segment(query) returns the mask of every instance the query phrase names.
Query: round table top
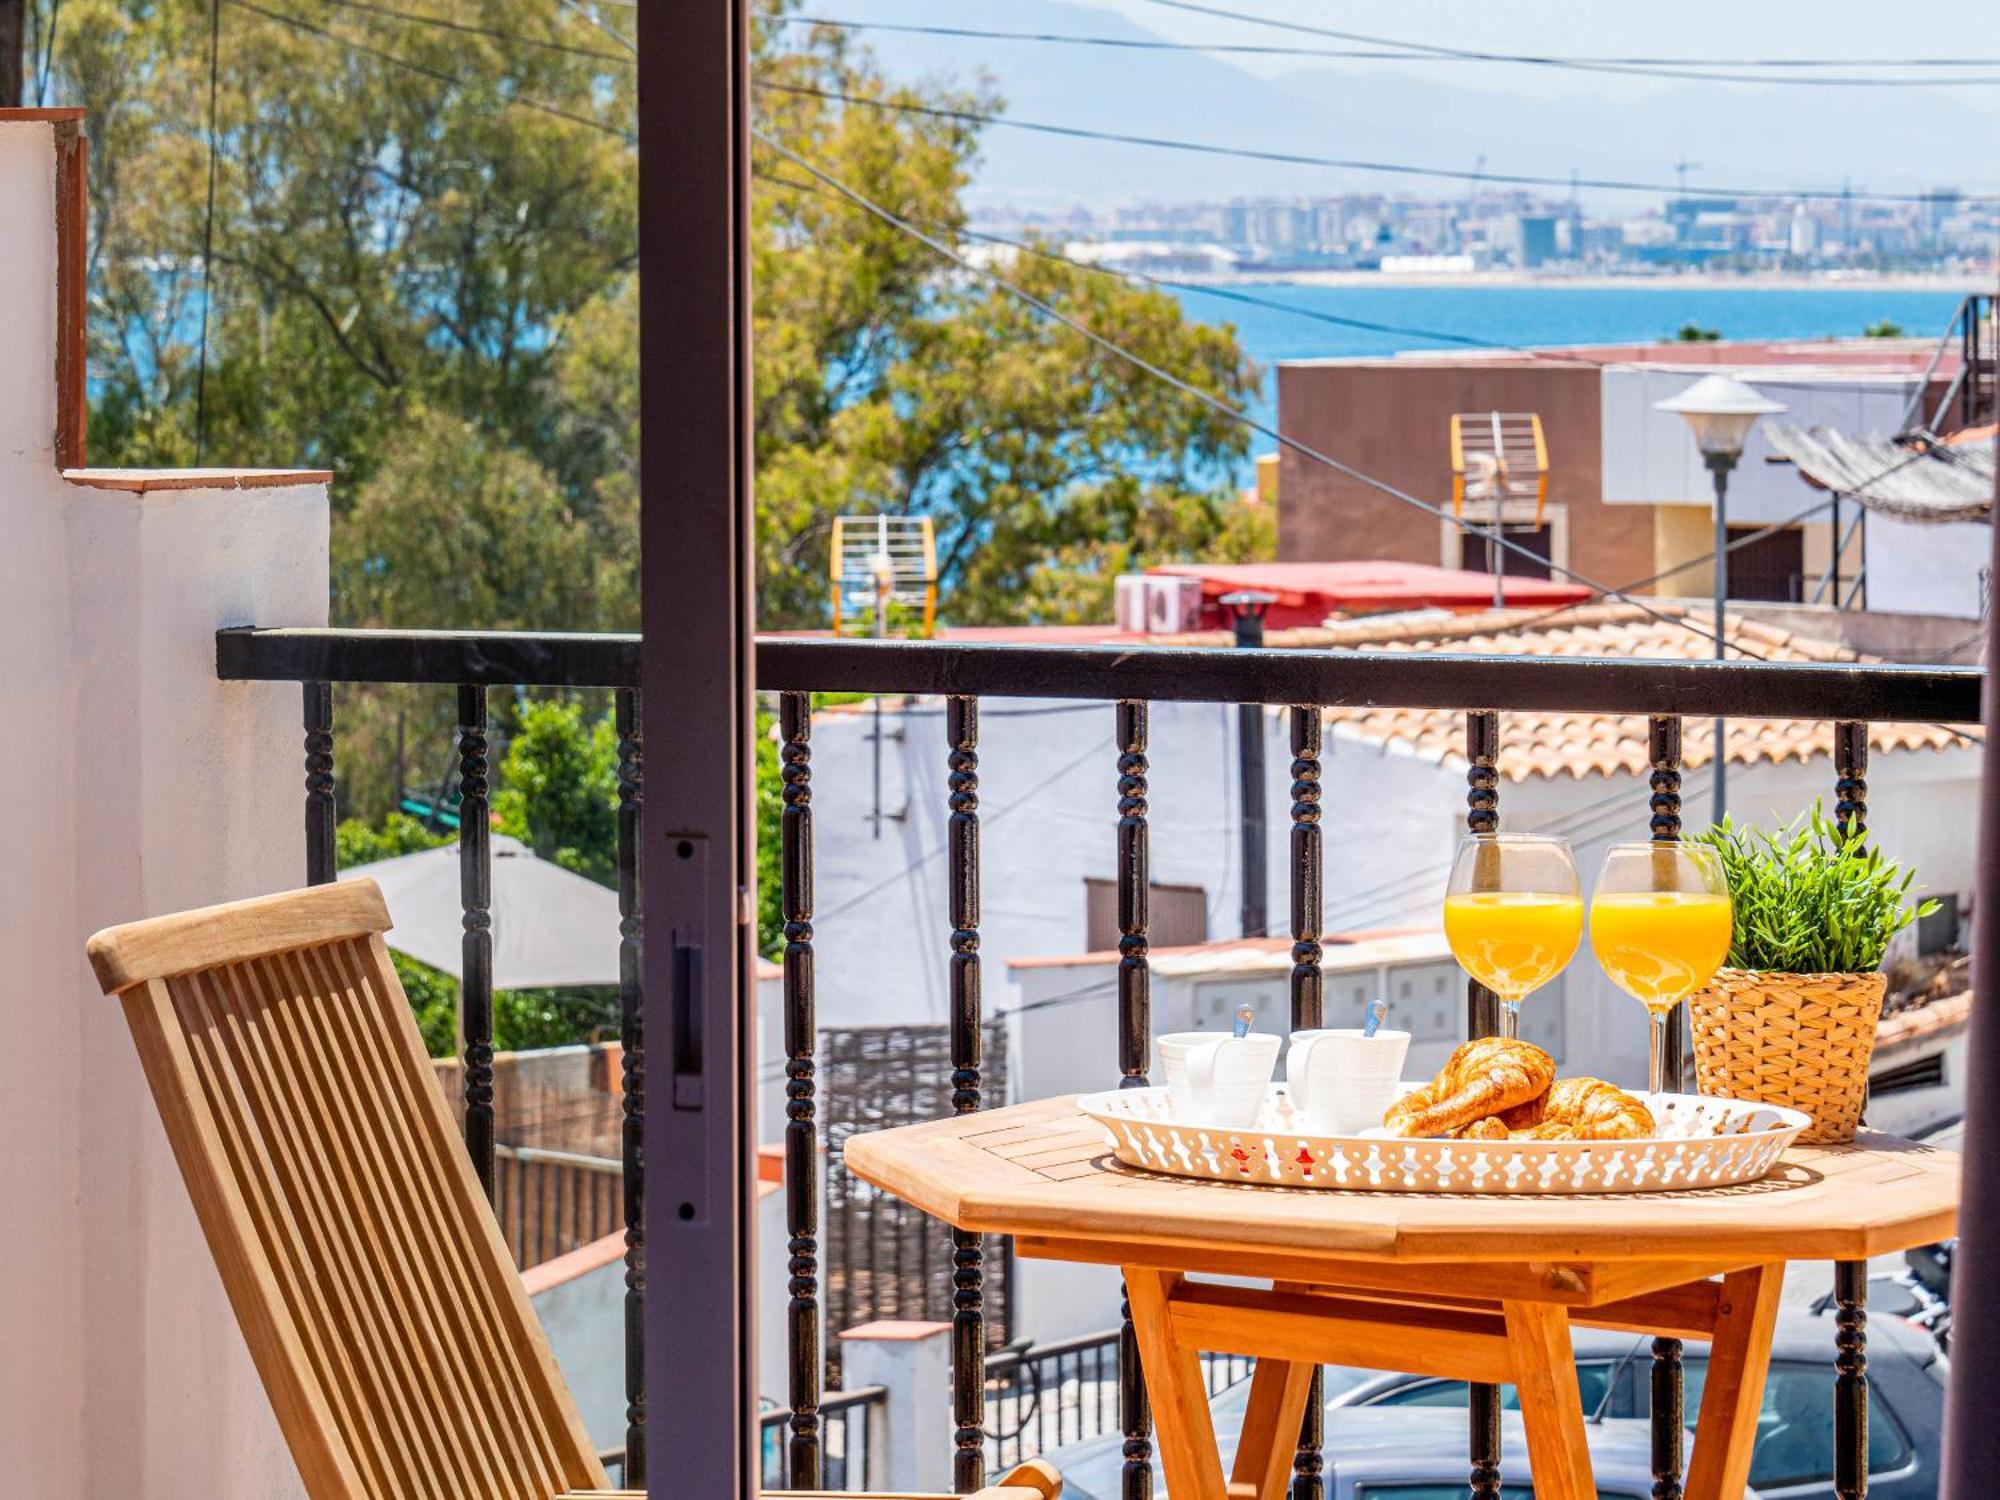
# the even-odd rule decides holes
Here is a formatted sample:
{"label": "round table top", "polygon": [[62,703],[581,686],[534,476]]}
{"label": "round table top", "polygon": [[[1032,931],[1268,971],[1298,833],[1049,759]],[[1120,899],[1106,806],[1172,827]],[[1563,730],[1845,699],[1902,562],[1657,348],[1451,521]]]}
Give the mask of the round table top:
{"label": "round table top", "polygon": [[1960,1158],[1953,1152],[1866,1131],[1848,1146],[1794,1146],[1765,1180],[1748,1185],[1658,1193],[1563,1195],[1416,1194],[1227,1184],[1151,1174],[1116,1161],[1103,1128],[1078,1112],[1071,1095],[853,1137],[844,1146],[845,1163],[857,1176],[960,1228],[1054,1241],[1202,1247],[1357,1260],[1502,1261],[1665,1259],[1856,1260],[1936,1241],[1955,1232]]}

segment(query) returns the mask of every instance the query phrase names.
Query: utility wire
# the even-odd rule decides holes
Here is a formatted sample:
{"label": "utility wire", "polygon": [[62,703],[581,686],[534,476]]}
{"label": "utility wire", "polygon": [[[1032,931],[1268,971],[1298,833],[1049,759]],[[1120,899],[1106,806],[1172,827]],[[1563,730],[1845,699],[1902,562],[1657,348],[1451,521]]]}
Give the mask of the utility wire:
{"label": "utility wire", "polygon": [[211,0],[210,9],[207,185],[202,246],[202,300],[199,338],[195,422],[195,467],[201,467],[205,454],[206,396],[210,319],[213,285],[213,249],[219,154],[218,105],[219,95],[219,54],[221,30],[221,0]]}
{"label": "utility wire", "polygon": [[[372,57],[389,65],[459,88],[471,88],[469,81],[447,71],[373,46],[360,40],[266,8],[249,0],[213,0],[217,4],[226,3],[272,22],[335,44],[348,50]],[[498,97],[501,104],[531,110],[636,144],[636,136],[631,132],[605,122],[526,95],[511,93]]]}
{"label": "utility wire", "polygon": [[638,48],[634,39],[613,27],[598,14],[594,3],[588,3],[584,0],[561,0],[567,7],[586,19],[599,30],[622,46],[627,53],[636,58]]}
{"label": "utility wire", "polygon": [[[1782,201],[1823,200],[1924,204],[1936,201],[1930,194],[1696,186],[1685,187],[1635,179],[1568,177],[1447,168],[1242,147],[1124,133],[848,93],[838,90],[760,80],[754,86],[763,90],[898,113],[919,115],[986,127],[996,126],[1070,139],[1089,140],[1225,158],[1333,168],[1352,171],[1500,185],[1661,193],[1679,197],[1745,198]],[[1957,201],[1983,203],[2000,201],[2000,193],[1962,193]]]}
{"label": "utility wire", "polygon": [[[1340,48],[1300,45],[1188,42],[1159,39],[993,29],[945,25],[857,21],[814,16],[779,17],[782,24],[819,26],[855,32],[871,31],[965,39],[1011,41],[1133,51],[1427,62],[1457,62],[1528,61],[1483,54],[1439,51],[1412,44]],[[1887,77],[1877,76],[1772,76],[1650,64],[1621,64],[1565,59],[1559,65],[1585,71],[1604,71],[1663,78],[1783,86],[1926,88],[2000,84],[2000,75]],[[1895,66],[1859,62],[1819,66]],[[1534,59],[1556,66],[1558,60]]]}
{"label": "utility wire", "polygon": [[325,4],[340,9],[378,16],[405,23],[484,37],[499,41],[587,58],[624,63],[630,62],[626,55],[550,38],[538,37],[441,16],[426,14],[360,0],[321,0]]}
{"label": "utility wire", "polygon": [[1832,59],[1756,59],[1740,62],[1703,58],[1586,58],[1547,54],[1499,52],[1420,42],[1274,18],[1192,0],[1148,0],[1165,8],[1230,19],[1278,30],[1365,45],[1404,49],[1443,59],[1516,64],[1586,72],[1605,72],[1659,78],[1722,78],[1728,81],[1780,82],[1711,71],[1717,67],[1764,68],[1867,66],[1887,67],[1908,66],[1941,67],[2000,64],[2000,59],[1925,59],[1848,62]]}
{"label": "utility wire", "polygon": [[[1080,336],[1094,346],[1171,387],[1232,422],[1257,433],[1304,458],[1415,509],[1542,566],[1604,596],[1619,599],[1664,624],[1685,629],[1720,647],[1724,644],[1716,629],[1703,630],[1684,619],[1657,609],[1641,599],[1601,583],[1566,566],[1553,564],[1520,543],[1489,535],[1487,530],[1380,478],[1373,476],[1285,433],[1127,349],[1040,298],[987,269],[976,265],[947,245],[840,180],[762,131],[752,128],[752,138],[879,219],[921,243],[955,265]],[[1757,654],[1739,646],[1739,654],[1763,661]]]}
{"label": "utility wire", "polygon": [[[910,222],[928,230],[989,244],[1101,276],[1255,307],[1335,327],[1427,341],[1504,354],[1565,367],[1639,371],[1656,369],[1660,366],[1627,359],[1600,359],[1578,349],[1549,349],[1510,344],[1454,332],[1354,318],[1213,283],[1163,276],[1129,267],[1112,267],[1065,253],[1035,242],[907,214]],[[1830,381],[1797,381],[1758,377],[1759,388],[1818,391],[1866,389],[1859,384]],[[775,185],[843,202],[839,196],[815,184],[757,167],[753,175]]]}
{"label": "utility wire", "polygon": [[[1613,588],[1564,565],[1557,565],[1524,547],[1354,467],[1288,435],[1134,353],[989,270],[973,264],[955,250],[828,173],[754,126],[751,137],[872,215],[923,244],[953,264],[1081,336],[1094,345],[1236,423],[1388,497],[1422,511],[1500,549],[1513,552],[1604,597],[1615,598],[1662,624],[1686,631],[1714,645],[1721,657],[1733,646],[1722,635],[1723,621],[1716,617],[1706,630],[1685,617],[1668,613],[1621,589]],[[1934,726],[1966,744],[1978,743],[1978,737],[1957,727],[1939,723]],[[1770,659],[1738,642],[1732,643],[1737,656],[1766,664]]]}

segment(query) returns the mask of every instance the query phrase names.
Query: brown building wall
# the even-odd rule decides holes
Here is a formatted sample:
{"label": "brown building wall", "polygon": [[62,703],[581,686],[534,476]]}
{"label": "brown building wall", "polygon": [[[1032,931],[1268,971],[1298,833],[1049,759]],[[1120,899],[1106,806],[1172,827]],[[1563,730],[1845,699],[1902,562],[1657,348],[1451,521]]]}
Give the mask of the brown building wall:
{"label": "brown building wall", "polygon": [[[1383,360],[1280,365],[1278,373],[1279,426],[1288,436],[1430,503],[1450,506],[1449,422],[1453,413],[1497,410],[1540,413],[1551,461],[1549,501],[1567,507],[1568,567],[1608,585],[1639,579],[1654,572],[1653,507],[1642,505],[1605,506],[1601,501],[1600,375],[1597,370],[1526,361]],[[1435,518],[1287,449],[1279,462],[1279,558],[1289,561],[1392,559],[1434,564],[1441,562],[1441,530]]]}

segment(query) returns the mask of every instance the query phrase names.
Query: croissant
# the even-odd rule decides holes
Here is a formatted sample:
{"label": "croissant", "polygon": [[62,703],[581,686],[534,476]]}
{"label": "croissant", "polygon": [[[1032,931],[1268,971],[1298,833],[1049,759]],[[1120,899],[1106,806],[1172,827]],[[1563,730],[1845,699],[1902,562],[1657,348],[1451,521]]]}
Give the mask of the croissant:
{"label": "croissant", "polygon": [[1647,1107],[1634,1096],[1605,1081],[1588,1077],[1572,1077],[1555,1082],[1543,1095],[1501,1112],[1500,1122],[1512,1138],[1523,1139],[1615,1140],[1648,1137],[1656,1133],[1656,1122]]}
{"label": "croissant", "polygon": [[1469,1041],[1456,1049],[1436,1078],[1390,1105],[1383,1122],[1395,1134],[1406,1137],[1450,1136],[1479,1120],[1531,1102],[1548,1092],[1555,1075],[1555,1063],[1548,1053],[1532,1043],[1490,1036]]}

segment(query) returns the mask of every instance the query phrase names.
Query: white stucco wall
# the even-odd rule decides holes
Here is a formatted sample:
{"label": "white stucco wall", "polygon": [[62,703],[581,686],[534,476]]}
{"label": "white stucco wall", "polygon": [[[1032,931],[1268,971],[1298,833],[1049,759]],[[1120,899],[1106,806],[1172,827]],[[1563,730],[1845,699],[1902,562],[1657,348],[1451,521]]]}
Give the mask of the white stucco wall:
{"label": "white stucco wall", "polygon": [[1966,620],[1965,631],[1969,636],[1978,630],[1986,597],[1992,545],[1990,523],[1969,522],[1923,525],[1872,512],[1867,518],[1864,549],[1867,603],[1871,611],[1954,616]]}
{"label": "white stucco wall", "polygon": [[212,632],[224,623],[317,624],[326,620],[327,504],[321,482],[236,490],[223,475],[206,488],[143,492],[68,482],[54,468],[54,135],[47,123],[0,121],[0,327],[0,492],[9,515],[0,632],[11,648],[0,682],[0,790],[9,837],[0,888],[10,918],[0,938],[0,1021],[9,1044],[0,1051],[0,1195],[14,1227],[0,1282],[0,1490],[98,1500],[265,1500],[297,1492],[297,1481],[201,1238],[116,1005],[100,996],[84,961],[85,937],[104,924],[297,885],[304,869],[298,689],[216,681]]}

